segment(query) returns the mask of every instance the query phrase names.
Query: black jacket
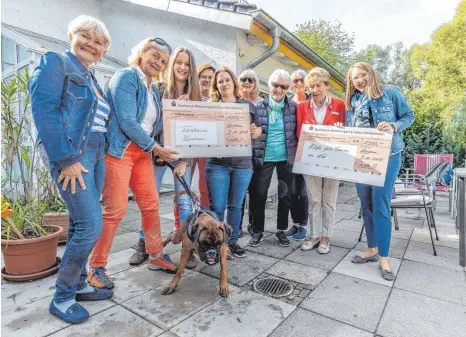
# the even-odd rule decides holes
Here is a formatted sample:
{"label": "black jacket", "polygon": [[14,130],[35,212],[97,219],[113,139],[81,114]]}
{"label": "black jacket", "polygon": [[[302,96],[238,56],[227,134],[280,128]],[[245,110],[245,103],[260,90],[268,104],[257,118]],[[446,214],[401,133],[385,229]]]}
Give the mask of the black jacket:
{"label": "black jacket", "polygon": [[[263,166],[267,141],[268,125],[268,112],[270,109],[268,106],[269,97],[266,97],[264,100],[256,104],[256,117],[262,128],[262,135],[253,142],[253,162],[254,166]],[[287,161],[291,166],[294,162],[298,140],[296,134],[296,103],[285,96],[284,117],[285,137],[286,141]]]}

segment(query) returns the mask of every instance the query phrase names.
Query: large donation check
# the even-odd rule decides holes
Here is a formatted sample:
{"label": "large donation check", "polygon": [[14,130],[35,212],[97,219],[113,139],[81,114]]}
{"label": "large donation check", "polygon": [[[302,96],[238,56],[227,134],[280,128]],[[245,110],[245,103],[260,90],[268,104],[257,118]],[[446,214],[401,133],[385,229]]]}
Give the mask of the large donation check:
{"label": "large donation check", "polygon": [[177,151],[180,158],[214,157],[229,157],[248,156],[252,154],[250,133],[249,129],[250,123],[249,104],[225,103],[197,102],[163,99],[163,115],[164,147]]}
{"label": "large donation check", "polygon": [[375,129],[346,127],[342,128],[327,126],[303,124],[294,165],[292,172],[337,179],[378,186],[383,186],[391,147],[392,135]]}

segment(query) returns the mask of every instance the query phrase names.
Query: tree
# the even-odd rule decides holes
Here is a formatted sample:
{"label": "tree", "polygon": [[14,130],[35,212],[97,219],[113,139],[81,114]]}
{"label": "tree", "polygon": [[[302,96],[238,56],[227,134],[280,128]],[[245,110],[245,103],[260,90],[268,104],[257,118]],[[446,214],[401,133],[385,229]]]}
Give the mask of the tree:
{"label": "tree", "polygon": [[351,64],[354,47],[354,34],[349,34],[343,30],[342,25],[339,21],[329,22],[321,19],[317,20],[313,19],[313,20],[297,25],[297,31],[295,31],[295,35],[305,44],[331,65],[344,74]]}
{"label": "tree", "polygon": [[415,46],[412,52],[411,61],[414,75],[422,80],[423,89],[430,97],[431,101],[437,100],[444,102],[445,108],[442,112],[442,117],[448,123],[455,112],[455,108],[464,96],[466,89],[466,12],[466,0],[463,0],[459,5],[453,20],[443,25],[433,33],[431,42],[424,44]]}
{"label": "tree", "polygon": [[385,48],[378,45],[369,45],[368,47],[358,52],[353,55],[353,62],[366,62],[373,66],[373,67],[383,83],[389,83],[390,76],[389,72],[390,70],[390,66],[392,62],[391,58],[391,54],[392,46],[390,45],[385,47]]}

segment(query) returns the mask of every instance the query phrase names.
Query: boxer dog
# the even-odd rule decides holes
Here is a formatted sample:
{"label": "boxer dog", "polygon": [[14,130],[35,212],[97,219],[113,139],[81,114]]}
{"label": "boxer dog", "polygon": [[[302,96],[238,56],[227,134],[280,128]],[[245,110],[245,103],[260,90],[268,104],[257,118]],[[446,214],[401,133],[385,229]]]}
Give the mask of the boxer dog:
{"label": "boxer dog", "polygon": [[228,297],[229,293],[227,278],[227,267],[226,262],[229,257],[227,244],[232,233],[231,226],[218,221],[208,213],[201,213],[194,222],[191,228],[191,240],[187,234],[189,224],[194,216],[194,214],[190,216],[180,228],[179,230],[163,240],[164,245],[171,241],[176,244],[182,241],[183,243],[179,264],[175,275],[173,279],[166,288],[162,291],[162,295],[169,295],[173,293],[180,281],[190,253],[194,248],[200,259],[208,265],[214,265],[219,262],[221,267],[220,276],[220,296],[224,297]]}

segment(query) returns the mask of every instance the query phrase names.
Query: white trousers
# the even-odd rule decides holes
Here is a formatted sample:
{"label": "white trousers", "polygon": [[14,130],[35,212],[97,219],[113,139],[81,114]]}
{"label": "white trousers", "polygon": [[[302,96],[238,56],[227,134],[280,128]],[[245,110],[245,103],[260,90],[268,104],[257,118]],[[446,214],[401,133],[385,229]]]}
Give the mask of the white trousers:
{"label": "white trousers", "polygon": [[307,175],[303,175],[308,193],[309,205],[309,212],[310,238],[332,237],[333,233],[333,227],[334,223],[339,184],[339,180]]}

